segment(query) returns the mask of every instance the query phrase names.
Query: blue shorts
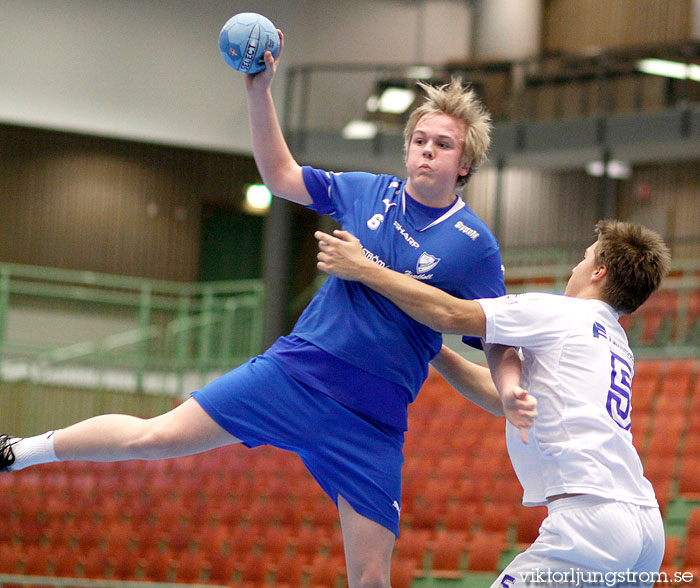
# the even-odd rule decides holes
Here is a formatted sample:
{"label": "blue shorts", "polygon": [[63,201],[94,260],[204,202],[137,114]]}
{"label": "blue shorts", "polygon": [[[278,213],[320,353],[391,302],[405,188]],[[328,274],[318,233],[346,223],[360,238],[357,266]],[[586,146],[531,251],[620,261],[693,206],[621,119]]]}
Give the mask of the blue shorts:
{"label": "blue shorts", "polygon": [[191,395],[219,425],[250,447],[267,444],[297,453],[318,483],[337,505],[338,495],[342,495],[357,512],[389,529],[398,537],[404,431],[372,420],[346,407],[322,392],[303,386],[285,373],[275,361],[264,355],[253,359],[195,392]]}

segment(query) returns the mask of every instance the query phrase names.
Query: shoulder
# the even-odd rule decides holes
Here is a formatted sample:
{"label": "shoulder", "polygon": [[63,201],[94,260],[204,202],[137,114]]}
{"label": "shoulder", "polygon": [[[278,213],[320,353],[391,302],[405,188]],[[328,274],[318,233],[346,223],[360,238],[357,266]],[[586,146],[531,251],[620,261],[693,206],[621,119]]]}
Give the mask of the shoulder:
{"label": "shoulder", "polygon": [[313,166],[303,166],[302,169],[305,177],[309,176],[330,183],[370,183],[387,184],[394,180],[399,179],[385,174],[374,174],[369,172],[359,171],[351,171],[347,172],[339,171],[332,171],[311,167]]}
{"label": "shoulder", "polygon": [[585,305],[581,305],[581,300],[558,294],[534,292],[517,294],[510,294],[496,298],[489,298],[478,301],[486,311],[491,312],[518,314],[531,317],[534,321],[541,321],[552,326],[556,324],[557,329],[569,328],[585,319],[590,315]]}
{"label": "shoulder", "polygon": [[401,182],[397,177],[385,174],[375,174],[370,172],[360,171],[354,171],[338,172],[328,171],[324,173],[330,178],[339,183],[358,184],[374,184],[378,186],[385,186],[388,188],[390,184],[395,183],[397,188]]}
{"label": "shoulder", "polygon": [[499,247],[497,240],[486,223],[472,211],[466,204],[462,209],[457,212],[448,222],[451,228],[462,234],[466,238],[467,238],[475,245],[483,249],[490,249],[498,251]]}

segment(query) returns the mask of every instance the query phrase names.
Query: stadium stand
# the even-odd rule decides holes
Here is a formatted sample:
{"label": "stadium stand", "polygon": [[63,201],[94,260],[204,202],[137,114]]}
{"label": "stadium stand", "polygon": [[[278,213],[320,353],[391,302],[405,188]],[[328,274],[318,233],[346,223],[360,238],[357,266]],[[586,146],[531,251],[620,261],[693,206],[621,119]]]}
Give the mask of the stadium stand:
{"label": "stadium stand", "polygon": [[[55,463],[0,477],[0,496],[8,507],[7,522],[0,526],[0,573],[249,586],[343,586],[344,576],[342,537],[334,508],[294,455],[264,447],[252,450],[234,446],[187,458],[158,462],[128,462],[116,464]],[[533,541],[547,509],[522,507],[519,503],[519,486],[506,457],[502,422],[464,401],[433,371],[412,408],[406,444],[405,487],[402,510],[402,534],[393,557],[397,586],[421,586],[423,582],[467,581],[475,573],[493,577],[501,566]],[[638,360],[634,389],[633,434],[648,476],[654,483],[667,523],[667,551],[662,571],[691,570],[700,566],[700,418],[700,360]]]}

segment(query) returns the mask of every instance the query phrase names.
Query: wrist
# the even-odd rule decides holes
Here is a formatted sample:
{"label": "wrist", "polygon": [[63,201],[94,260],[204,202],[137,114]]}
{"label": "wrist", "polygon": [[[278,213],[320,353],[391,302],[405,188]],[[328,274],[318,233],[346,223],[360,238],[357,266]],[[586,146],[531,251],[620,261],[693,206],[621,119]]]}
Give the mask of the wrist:
{"label": "wrist", "polygon": [[358,271],[358,281],[365,283],[367,285],[377,285],[382,273],[383,268],[378,264],[367,258],[365,258]]}

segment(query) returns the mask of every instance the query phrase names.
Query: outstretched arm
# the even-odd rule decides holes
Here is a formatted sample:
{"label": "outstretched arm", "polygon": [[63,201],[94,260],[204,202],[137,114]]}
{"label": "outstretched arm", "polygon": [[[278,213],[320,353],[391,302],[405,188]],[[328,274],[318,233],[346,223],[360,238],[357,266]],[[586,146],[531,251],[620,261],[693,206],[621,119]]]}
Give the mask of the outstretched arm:
{"label": "outstretched arm", "polygon": [[[362,282],[393,302],[414,319],[442,333],[456,333],[484,338],[486,333],[486,320],[482,307],[478,302],[456,298],[440,290],[412,278],[376,264],[365,257],[359,240],[346,231],[336,230],[332,236],[317,230],[315,236],[319,242],[318,265],[320,270],[344,279]],[[487,359],[495,384],[485,382],[484,378],[488,371],[465,360],[457,354],[444,350],[432,361],[434,365],[462,395],[493,414],[504,414],[521,432],[523,441],[527,441],[527,429],[532,425],[536,412],[536,400],[520,387],[520,361],[515,349],[498,345],[486,345]]]}
{"label": "outstretched arm", "polygon": [[537,413],[536,399],[520,387],[520,361],[514,348],[500,346],[486,346],[490,369],[469,361],[451,349],[443,345],[440,352],[431,362],[450,385],[468,400],[495,416],[505,416],[514,425],[519,428],[523,442],[527,443],[528,431],[533,424]]}
{"label": "outstretched arm", "polygon": [[490,370],[486,367],[470,362],[448,347],[443,345],[437,356],[431,361],[431,365],[436,369],[451,386],[465,398],[495,416],[504,416],[503,406],[500,397],[492,379]]}
{"label": "outstretched arm", "polygon": [[282,198],[305,205],[311,204],[312,200],[306,188],[302,174],[302,168],[293,157],[284,138],[277,116],[271,92],[271,85],[283,50],[284,38],[282,32],[278,30],[280,37],[280,51],[275,59],[269,51],[264,54],[266,68],[257,74],[246,75],[246,85],[249,117],[254,158],[264,183],[273,194]]}
{"label": "outstretched arm", "polygon": [[314,235],[319,242],[319,249],[317,267],[322,271],[347,280],[360,281],[392,301],[411,317],[439,332],[460,334],[481,337],[485,337],[485,315],[480,305],[475,301],[459,299],[431,286],[422,283],[412,278],[376,264],[365,257],[359,240],[346,231],[335,230],[332,236],[318,230]]}

